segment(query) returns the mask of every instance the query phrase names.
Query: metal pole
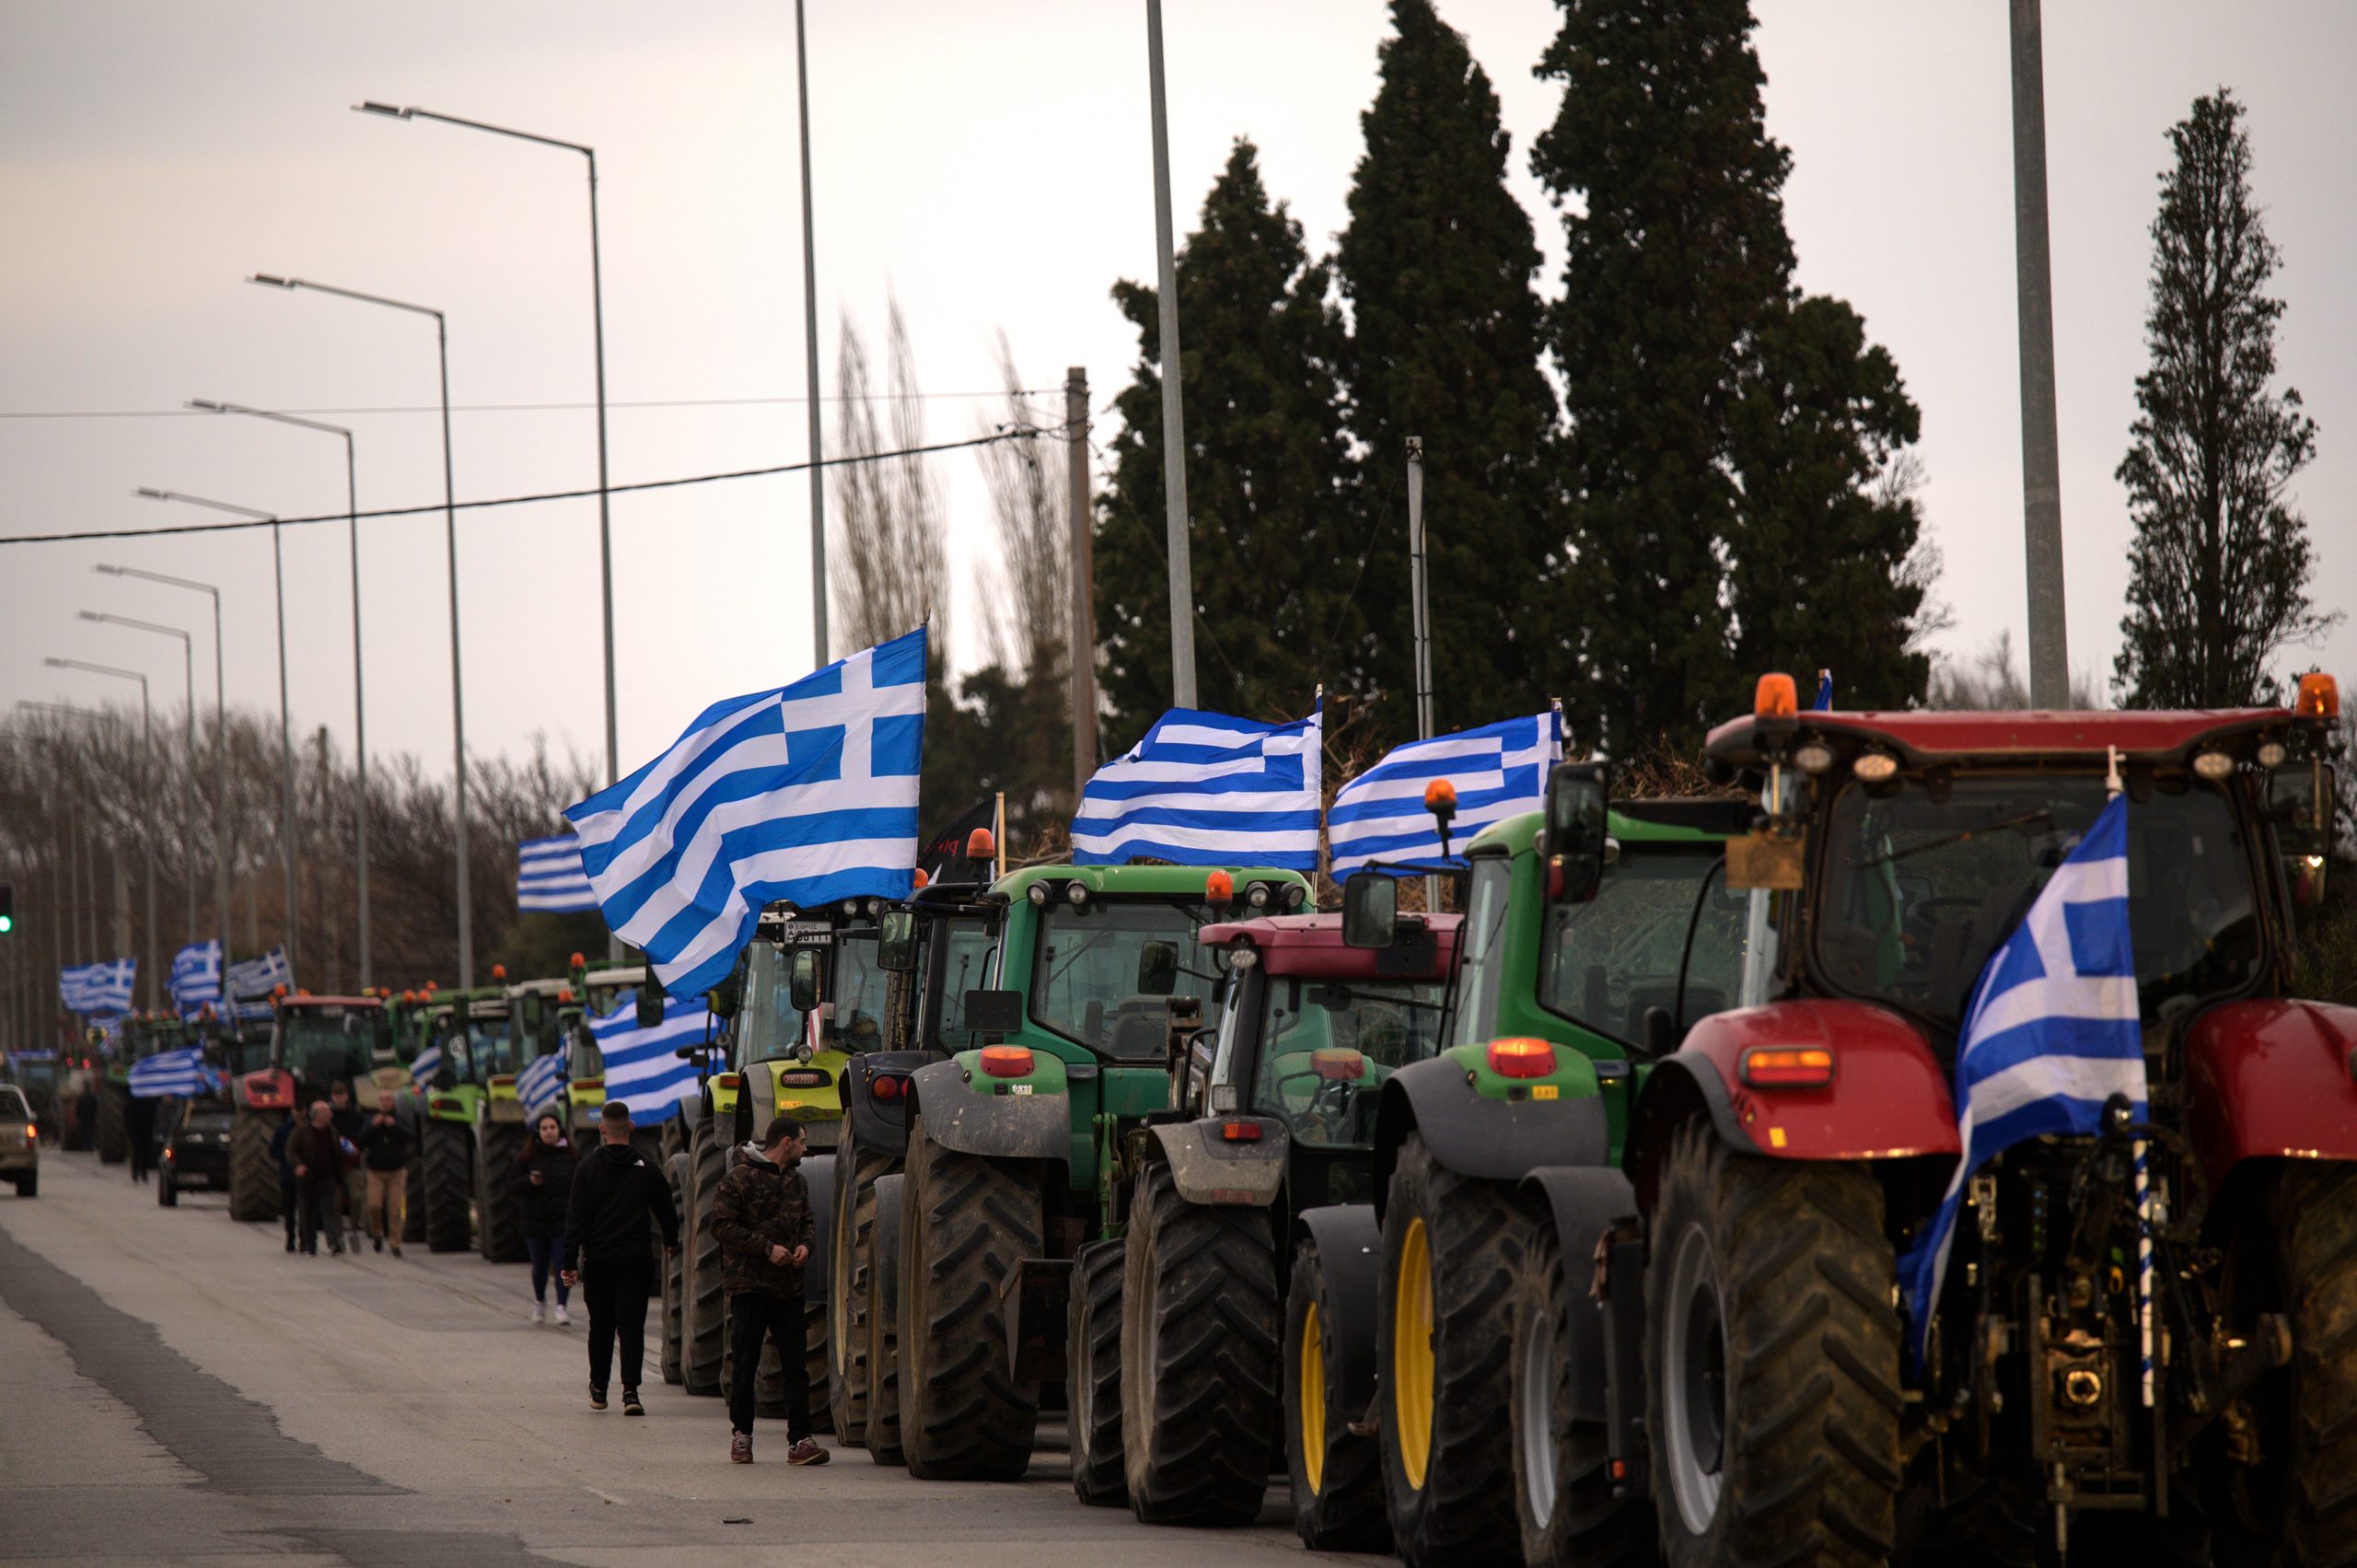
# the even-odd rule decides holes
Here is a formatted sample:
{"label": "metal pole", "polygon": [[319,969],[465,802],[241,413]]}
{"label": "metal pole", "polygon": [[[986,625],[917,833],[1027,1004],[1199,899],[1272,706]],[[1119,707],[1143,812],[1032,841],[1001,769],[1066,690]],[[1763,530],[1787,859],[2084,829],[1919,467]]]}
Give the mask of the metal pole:
{"label": "metal pole", "polygon": [[[609,785],[619,781],[618,713],[614,601],[609,484],[607,396],[602,323],[602,287],[596,157],[592,149],[587,157],[592,252],[593,314],[598,413],[599,527],[604,676],[605,731]],[[622,956],[621,939],[609,931],[606,955],[610,965],[620,965]],[[363,991],[368,984],[364,885],[364,913],[361,966]]]}
{"label": "metal pole", "polygon": [[2040,0],[2012,0],[2010,10],[2019,355],[2031,698],[2035,707],[2061,710],[2070,704],[2063,549],[2061,531],[2043,102]]}
{"label": "metal pole", "polygon": [[357,960],[360,989],[365,993],[371,985],[368,825],[368,754],[366,743],[362,641],[361,578],[356,526],[356,463],[352,435],[344,433],[347,454],[348,524],[353,612],[356,780],[355,820]]}
{"label": "metal pole", "polygon": [[213,591],[215,640],[216,689],[216,889],[219,928],[218,938],[222,945],[225,971],[231,945],[231,891],[228,796],[229,791],[228,740],[226,717],[226,690],[223,668],[221,603],[218,590]]}
{"label": "metal pole", "polygon": [[1182,371],[1168,157],[1164,57],[1160,0],[1146,0],[1159,294],[1159,336],[1173,694],[1173,706],[1190,709],[1197,705],[1189,520],[1187,505],[1182,397]]}
{"label": "metal pole", "polygon": [[186,701],[184,718],[184,746],[187,772],[184,779],[183,877],[186,904],[184,943],[191,944],[197,942],[195,865],[195,781],[196,761],[194,717],[192,639],[183,633]]}
{"label": "metal pole", "polygon": [[284,888],[284,924],[286,953],[290,971],[299,976],[298,922],[296,879],[296,843],[283,572],[282,528],[274,520],[272,525],[277,629],[282,741],[282,856]]}
{"label": "metal pole", "polygon": [[1423,474],[1422,436],[1412,436],[1406,437],[1407,474],[1415,671],[1416,712],[1419,738],[1430,739],[1434,733],[1433,698],[1430,659],[1427,566],[1422,504]]}
{"label": "metal pole", "polygon": [[1074,799],[1075,810],[1097,763],[1097,718],[1093,660],[1093,550],[1089,465],[1089,404],[1086,368],[1069,367],[1065,385],[1068,452],[1071,598],[1068,656],[1074,744]]}
{"label": "metal pole", "polygon": [[157,838],[154,817],[154,745],[148,684],[144,676],[141,680],[143,720],[143,749],[142,772],[145,836],[145,920],[147,931],[148,981],[146,990],[151,1011],[160,1007],[160,950],[157,904]]}
{"label": "metal pole", "polygon": [[446,481],[446,520],[452,657],[454,740],[456,766],[454,805],[459,984],[461,989],[471,989],[473,981],[467,802],[467,768],[464,739],[458,556],[456,548],[455,497],[447,366],[447,321],[435,311],[440,364],[442,420]]}
{"label": "metal pole", "polygon": [[810,528],[813,582],[813,627],[815,663],[819,667],[830,662],[829,614],[822,449],[822,415],[820,404],[815,275],[815,245],[807,75],[807,52],[803,0],[795,0],[795,14],[800,136],[803,248],[805,273],[806,357],[810,492]]}

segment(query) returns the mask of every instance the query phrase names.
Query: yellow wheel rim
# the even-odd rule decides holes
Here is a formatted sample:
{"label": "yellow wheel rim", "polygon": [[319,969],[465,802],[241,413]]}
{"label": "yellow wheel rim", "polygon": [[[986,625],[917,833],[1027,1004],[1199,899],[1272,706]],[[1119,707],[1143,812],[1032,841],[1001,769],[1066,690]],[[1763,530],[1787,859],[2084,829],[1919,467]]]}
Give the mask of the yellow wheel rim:
{"label": "yellow wheel rim", "polygon": [[1398,1271],[1393,1283],[1392,1403],[1400,1455],[1408,1483],[1420,1491],[1424,1483],[1429,1459],[1434,1406],[1434,1365],[1432,1345],[1434,1318],[1429,1241],[1425,1224],[1421,1217],[1411,1220],[1401,1244]]}
{"label": "yellow wheel rim", "polygon": [[1315,1494],[1322,1489],[1323,1453],[1325,1442],[1324,1375],[1321,1329],[1317,1306],[1312,1302],[1306,1312],[1298,1346],[1299,1376],[1298,1387],[1299,1429],[1298,1435],[1304,1472],[1310,1492]]}

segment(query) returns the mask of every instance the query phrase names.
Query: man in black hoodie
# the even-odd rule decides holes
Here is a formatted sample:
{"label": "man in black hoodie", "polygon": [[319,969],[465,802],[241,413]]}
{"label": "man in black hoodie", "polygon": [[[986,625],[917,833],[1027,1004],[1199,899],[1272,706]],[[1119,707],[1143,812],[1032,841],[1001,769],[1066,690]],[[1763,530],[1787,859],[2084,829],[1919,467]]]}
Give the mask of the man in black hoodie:
{"label": "man in black hoodie", "polygon": [[648,1250],[648,1224],[659,1225],[668,1254],[679,1251],[678,1222],[668,1186],[656,1167],[631,1145],[631,1111],[623,1101],[608,1101],[600,1115],[601,1147],[580,1160],[574,1176],[560,1262],[566,1284],[581,1282],[589,1314],[590,1404],[595,1411],[607,1408],[608,1377],[618,1336],[625,1415],[644,1414],[638,1392],[647,1302],[657,1283]]}

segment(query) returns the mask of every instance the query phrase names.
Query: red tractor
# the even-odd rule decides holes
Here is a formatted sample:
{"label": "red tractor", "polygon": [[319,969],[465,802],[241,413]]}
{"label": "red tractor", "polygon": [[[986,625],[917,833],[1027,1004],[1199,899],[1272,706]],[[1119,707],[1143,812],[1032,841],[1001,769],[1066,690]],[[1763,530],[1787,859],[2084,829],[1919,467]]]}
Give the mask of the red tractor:
{"label": "red tractor", "polygon": [[[1755,712],[1711,734],[1712,765],[1759,787],[1761,823],[1729,847],[1726,879],[1752,900],[1741,1005],[1662,1035],[1633,1116],[1620,1214],[1596,1183],[1532,1181],[1556,1219],[1555,1279],[1528,1283],[1517,1319],[1515,1416],[1527,1548],[1548,1536],[1529,1509],[1571,1465],[1600,1455],[1623,1495],[1650,1491],[1671,1568],[1772,1562],[1866,1562],[1936,1551],[2020,1562],[2140,1549],[2146,1560],[2320,1564],[2357,1563],[2357,1010],[2291,997],[2295,918],[2322,890],[2335,782],[2324,756],[2339,698],[2329,677],[2305,677],[2290,710],[2120,713],[1800,713],[1788,678],[1765,679]],[[2091,1093],[2091,1132],[1999,1139],[1983,1042],[2001,1038],[2054,1068],[2053,1019],[2116,1019],[2145,1099]],[[2105,894],[2114,967],[2081,970],[2082,881],[2025,916],[2100,818],[2125,889]],[[1997,1037],[1978,1005],[2034,973],[2037,1028]],[[1903,1267],[1952,1214],[1943,1273]],[[1978,1087],[1958,1105],[1956,1062],[1968,1044]]]}

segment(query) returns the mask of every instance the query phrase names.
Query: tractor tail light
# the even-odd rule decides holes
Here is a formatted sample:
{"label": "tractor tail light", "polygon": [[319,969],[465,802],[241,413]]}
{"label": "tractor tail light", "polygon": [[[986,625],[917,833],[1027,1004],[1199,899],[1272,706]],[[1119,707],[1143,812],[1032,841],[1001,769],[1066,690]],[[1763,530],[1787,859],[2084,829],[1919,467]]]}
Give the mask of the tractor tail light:
{"label": "tractor tail light", "polygon": [[1554,1048],[1550,1042],[1537,1039],[1510,1038],[1494,1040],[1488,1046],[1487,1058],[1491,1069],[1502,1076],[1525,1079],[1548,1076],[1554,1072],[1556,1063]]}
{"label": "tractor tail light", "polygon": [[713,1080],[714,1085],[719,1088],[732,1091],[737,1089],[741,1083],[741,1075],[735,1072],[726,1072],[715,1075]]}
{"label": "tractor tail light", "polygon": [[603,1090],[604,1083],[602,1076],[577,1079],[572,1081],[571,1087],[576,1092],[589,1090]]}
{"label": "tractor tail light", "polygon": [[1232,1121],[1223,1124],[1223,1139],[1229,1142],[1257,1142],[1262,1138],[1262,1127],[1256,1121]]}
{"label": "tractor tail light", "polygon": [[1020,1078],[1028,1075],[1033,1070],[1034,1055],[1030,1048],[1012,1046],[986,1046],[980,1051],[980,1064],[984,1074],[1000,1078]]}
{"label": "tractor tail light", "polygon": [[879,1074],[872,1079],[870,1086],[871,1098],[877,1101],[888,1102],[897,1100],[902,1097],[905,1086],[903,1079],[900,1076],[888,1074]]}
{"label": "tractor tail light", "polygon": [[779,1075],[780,1086],[793,1088],[824,1088],[833,1084],[833,1076],[827,1070],[813,1068],[799,1068],[784,1071]]}
{"label": "tractor tail light", "polygon": [[1740,1079],[1752,1087],[1820,1087],[1830,1084],[1834,1070],[1833,1053],[1824,1047],[1760,1047],[1746,1050],[1741,1059]]}

